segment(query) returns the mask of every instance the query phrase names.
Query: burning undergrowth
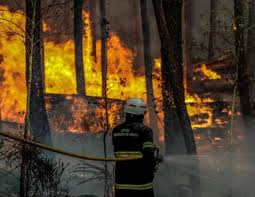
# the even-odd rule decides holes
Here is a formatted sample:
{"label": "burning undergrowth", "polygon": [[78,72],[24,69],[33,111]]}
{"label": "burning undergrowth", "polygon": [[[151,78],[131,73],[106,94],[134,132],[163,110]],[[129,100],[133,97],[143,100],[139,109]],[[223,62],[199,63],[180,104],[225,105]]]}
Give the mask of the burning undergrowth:
{"label": "burning undergrowth", "polygon": [[[104,131],[106,126],[105,109],[104,100],[99,97],[86,97],[82,96],[70,95],[67,96],[63,95],[52,95],[54,94],[46,96],[47,107],[51,128],[56,131],[61,132],[70,131],[68,132],[79,133],[89,132],[92,133],[99,133]],[[109,118],[108,116],[110,126],[112,127],[119,123],[123,119],[124,115],[123,113],[119,113],[123,106],[123,101],[117,100],[109,99],[107,104],[108,108]]]}

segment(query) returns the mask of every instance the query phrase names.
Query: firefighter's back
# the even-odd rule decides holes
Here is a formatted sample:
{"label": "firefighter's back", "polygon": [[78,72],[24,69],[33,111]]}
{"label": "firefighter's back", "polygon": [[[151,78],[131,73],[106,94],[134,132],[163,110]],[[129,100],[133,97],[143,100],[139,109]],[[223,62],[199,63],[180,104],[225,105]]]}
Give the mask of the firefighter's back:
{"label": "firefighter's back", "polygon": [[[116,162],[115,179],[115,185],[116,197],[133,196],[145,196],[149,197],[153,196],[152,182],[153,178],[153,171],[150,165],[147,160],[143,157],[142,159],[127,161]],[[128,123],[124,123],[119,125],[113,129],[113,136],[114,153],[117,158],[135,156],[144,156],[144,152],[144,148],[153,147],[152,130],[148,127],[141,123]]]}

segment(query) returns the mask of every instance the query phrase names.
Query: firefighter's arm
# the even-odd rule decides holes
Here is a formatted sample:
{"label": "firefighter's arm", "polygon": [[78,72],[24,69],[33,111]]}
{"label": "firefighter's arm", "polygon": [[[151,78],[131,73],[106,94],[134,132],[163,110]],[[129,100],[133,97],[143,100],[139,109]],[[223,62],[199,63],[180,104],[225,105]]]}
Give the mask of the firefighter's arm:
{"label": "firefighter's arm", "polygon": [[155,166],[156,165],[154,152],[155,148],[153,142],[153,131],[149,128],[145,128],[142,133],[143,137],[142,135],[143,148],[142,149],[143,157],[145,160],[147,164],[151,169],[152,170],[154,170]]}

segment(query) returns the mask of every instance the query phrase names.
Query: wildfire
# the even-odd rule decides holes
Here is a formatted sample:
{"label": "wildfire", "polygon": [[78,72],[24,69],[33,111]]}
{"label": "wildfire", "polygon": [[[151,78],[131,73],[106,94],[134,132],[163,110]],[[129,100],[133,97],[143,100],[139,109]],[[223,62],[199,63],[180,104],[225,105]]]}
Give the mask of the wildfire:
{"label": "wildfire", "polygon": [[[17,27],[25,28],[25,19],[23,14],[19,12],[11,13],[7,7],[0,6],[0,10],[7,10],[5,11],[0,11],[0,29],[1,33],[0,42],[0,78],[0,86],[1,90],[0,95],[1,113],[3,119],[17,122],[23,122],[26,105],[25,63],[25,57],[24,34],[16,34],[12,32],[21,32]],[[108,46],[108,54],[107,83],[108,89],[107,94],[109,98],[121,99],[125,99],[129,97],[141,97],[146,99],[146,94],[145,77],[134,73],[132,68],[133,52],[124,45],[116,33],[110,33],[107,44]],[[62,43],[56,43],[45,38],[44,41],[45,55],[44,59],[45,69],[45,87],[46,93],[65,94],[76,94],[76,80],[74,60],[74,40],[68,40]],[[101,96],[101,86],[102,82],[101,73],[101,41],[97,40],[96,44],[97,56],[95,60],[92,54],[92,42],[93,40],[90,22],[90,16],[88,12],[84,12],[83,16],[85,24],[83,43],[83,48],[84,70],[86,86],[86,93],[90,96]],[[203,103],[213,101],[209,99],[203,99],[195,95],[186,95],[186,101],[188,104],[188,111],[191,117],[201,114],[206,114],[205,121],[198,123],[194,120],[192,123],[193,128],[197,128],[206,127],[212,124],[212,108]],[[88,104],[84,101],[78,98],[73,100],[73,104],[70,110],[73,114],[74,121],[68,129],[71,131],[76,132],[82,129],[78,126],[84,121]],[[156,59],[154,68],[153,79],[153,85],[156,99],[161,100],[161,86],[160,71],[161,63],[160,59]],[[119,117],[115,115],[120,106],[113,104],[109,109],[109,119],[110,125],[114,125]],[[208,78],[221,78],[217,74],[210,70],[204,65],[195,72],[202,72]],[[101,117],[105,117],[104,107],[97,107],[95,111],[97,118]],[[93,131],[97,130],[98,125],[96,124],[87,128],[87,124],[83,122],[83,127]],[[51,31],[44,21],[43,26],[44,31]],[[157,103],[159,110],[162,103]],[[162,119],[162,112],[157,115]]]}
{"label": "wildfire", "polygon": [[212,107],[207,104],[214,101],[213,100],[209,98],[200,98],[198,95],[194,94],[192,95],[187,95],[185,99],[187,106],[188,112],[191,117],[191,119],[193,118],[192,124],[192,128],[205,128],[211,126],[213,121],[213,107]]}
{"label": "wildfire", "polygon": [[[3,79],[1,79],[1,91],[0,96],[1,100],[2,118],[6,120],[16,121],[23,122],[24,116],[19,113],[24,114],[26,106],[25,66],[25,58],[24,35],[16,34],[18,31],[17,27],[25,29],[25,18],[22,12],[10,12],[7,7],[1,6],[1,16],[0,20],[1,24],[0,31],[1,31],[0,46],[1,60],[0,64],[3,75]],[[145,96],[145,81],[144,76],[136,76],[132,70],[132,64],[133,56],[132,51],[126,48],[122,43],[117,34],[111,33],[108,42],[108,77],[107,81],[108,87],[108,98],[126,99],[127,97]],[[63,43],[56,43],[48,41],[46,37],[44,41],[45,55],[45,85],[46,93],[69,94],[76,94],[76,81],[74,61],[74,44],[73,40],[69,40]],[[84,12],[83,16],[85,24],[85,34],[83,40],[83,49],[87,95],[94,96],[101,96],[101,81],[100,49],[101,41],[97,40],[97,54],[99,54],[96,62],[91,54],[92,52],[92,37],[89,13]],[[50,29],[44,21],[43,25],[44,31],[50,31]]]}
{"label": "wildfire", "polygon": [[[145,94],[145,81],[144,76],[135,76],[132,70],[132,65],[133,55],[132,51],[124,46],[116,33],[111,33],[108,40],[108,59],[107,80],[108,90],[107,94],[109,98],[124,99],[131,97],[137,97]],[[64,43],[57,44],[53,42],[45,42],[45,63],[46,93],[75,94],[76,92],[76,80],[74,62],[74,43],[72,39]],[[89,13],[84,13],[85,28],[84,30],[85,34],[83,40],[83,54],[85,70],[86,88],[87,95],[92,96],[101,96],[101,86],[102,82],[101,71],[101,41],[97,40],[96,46],[98,55],[96,62],[92,54],[92,36]]]}
{"label": "wildfire", "polygon": [[[200,98],[198,95],[194,94],[187,94],[185,97],[185,101],[187,105],[188,112],[191,117],[192,121],[192,128],[205,128],[212,125],[213,113],[213,108],[207,104],[213,102],[213,100],[209,98]],[[154,64],[155,64],[154,69],[154,76],[155,74],[154,83],[154,87],[159,87],[157,88],[153,88],[156,89],[156,97],[160,97],[161,88],[159,86],[159,82],[161,81],[160,76],[161,60],[159,59],[155,59]],[[162,113],[159,115],[163,117],[163,114]]]}
{"label": "wildfire", "polygon": [[199,71],[202,75],[203,74],[202,80],[209,79],[221,79],[221,76],[217,73],[208,68],[207,67],[205,64],[202,64],[201,67],[195,69],[194,71],[198,73]]}
{"label": "wildfire", "polygon": [[26,93],[25,64],[25,58],[24,35],[24,31],[25,23],[24,16],[19,12],[10,12],[7,7],[1,6],[0,7],[0,69],[1,74],[0,83],[1,92],[0,93],[0,103],[1,117],[6,120],[10,119],[17,122],[23,122],[26,105]]}
{"label": "wildfire", "polygon": [[45,42],[45,84],[46,92],[48,93],[71,94],[75,94],[76,92],[76,80],[74,64],[74,55],[73,53],[74,45],[73,41],[68,41],[64,43],[56,44],[53,42]]}

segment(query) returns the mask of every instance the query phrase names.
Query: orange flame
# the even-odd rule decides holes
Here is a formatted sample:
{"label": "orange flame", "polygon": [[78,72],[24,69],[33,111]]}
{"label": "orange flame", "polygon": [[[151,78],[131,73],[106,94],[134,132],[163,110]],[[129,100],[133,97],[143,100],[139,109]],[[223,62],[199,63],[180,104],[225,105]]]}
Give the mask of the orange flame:
{"label": "orange flame", "polygon": [[[1,6],[1,15],[1,24],[0,31],[5,33],[0,36],[0,53],[3,59],[0,63],[0,67],[3,72],[4,78],[2,79],[0,96],[1,100],[1,104],[2,118],[6,120],[23,122],[24,118],[24,112],[26,108],[25,64],[25,59],[24,32],[21,38],[19,34],[13,34],[13,32],[20,32],[18,26],[25,29],[25,18],[22,12],[17,12],[13,13],[9,11],[7,7]],[[145,97],[145,80],[144,76],[136,76],[132,69],[133,54],[131,50],[127,49],[115,33],[111,33],[108,42],[108,76],[107,80],[108,88],[108,97],[111,98],[125,99],[129,97]],[[46,93],[69,94],[76,94],[76,81],[74,61],[74,44],[73,40],[69,40],[63,43],[57,43],[44,39],[45,56],[44,60],[45,64],[45,85]],[[94,96],[101,96],[101,76],[100,54],[101,43],[99,39],[97,42],[97,62],[92,55],[92,36],[90,22],[90,14],[84,11],[83,16],[85,24],[85,34],[83,40],[83,50],[85,71],[86,87],[87,95]],[[43,26],[44,31],[50,31],[50,29],[44,21]]]}
{"label": "orange flame", "polygon": [[23,122],[26,105],[26,91],[25,66],[25,58],[24,35],[24,31],[25,23],[24,16],[19,12],[10,12],[7,7],[0,6],[0,56],[0,68],[3,72],[3,79],[0,79],[0,86],[1,90],[0,95],[0,105],[1,115],[2,119],[6,120],[10,120],[18,122]]}
{"label": "orange flame", "polygon": [[195,72],[199,72],[203,74],[203,78],[201,79],[221,79],[221,76],[217,73],[208,68],[207,67],[205,64],[202,64],[201,67],[195,69]]}
{"label": "orange flame", "polygon": [[[109,98],[125,99],[129,97],[139,97],[145,94],[145,81],[144,76],[135,76],[132,70],[132,64],[133,56],[132,51],[128,49],[124,46],[119,38],[115,33],[111,33],[108,42],[108,75],[107,79],[108,91],[107,93]],[[53,42],[45,42],[45,65],[46,93],[76,94],[76,86],[74,60],[74,43],[72,39],[64,43],[57,44]],[[84,73],[86,81],[86,91],[88,96],[101,96],[101,86],[102,82],[101,71],[101,41],[97,40],[97,54],[99,54],[96,62],[93,58],[92,53],[92,36],[89,15],[88,13],[84,13],[85,29],[85,34],[83,40],[83,50],[85,71]]]}
{"label": "orange flame", "polygon": [[[192,121],[192,128],[205,128],[212,125],[213,112],[213,108],[207,105],[207,103],[213,102],[213,100],[209,98],[200,98],[198,95],[194,94],[189,94],[185,96],[185,101],[187,105],[188,112],[191,117],[195,116],[198,114],[203,114],[207,117],[202,119],[204,120],[202,121],[200,117],[196,118],[195,117],[196,121]],[[156,89],[155,94],[156,92],[156,96],[160,96],[161,89],[159,86],[159,82],[161,81],[160,76],[161,61],[160,59],[156,59],[154,62],[155,65],[154,70],[156,72],[155,76],[156,75],[154,82],[155,83],[154,86],[158,85],[158,89]],[[159,115],[162,117],[163,115],[164,114]]]}

